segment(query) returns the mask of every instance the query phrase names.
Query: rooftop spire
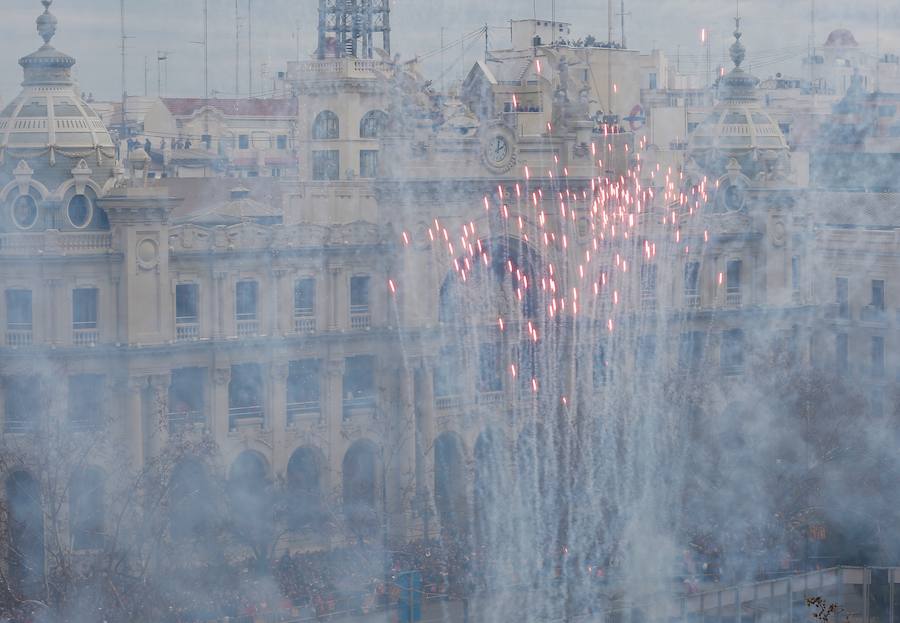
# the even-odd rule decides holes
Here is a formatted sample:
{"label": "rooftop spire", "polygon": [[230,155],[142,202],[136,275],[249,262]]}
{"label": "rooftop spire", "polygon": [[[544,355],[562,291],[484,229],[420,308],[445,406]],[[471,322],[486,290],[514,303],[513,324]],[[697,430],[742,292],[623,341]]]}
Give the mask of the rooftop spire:
{"label": "rooftop spire", "polygon": [[735,41],[730,48],[730,56],[735,66],[739,68],[745,58],[746,50],[741,41],[742,33],[740,27],[741,19],[739,15],[735,17],[735,29],[734,33]]}
{"label": "rooftop spire", "polygon": [[49,10],[53,0],[40,0],[44,7],[44,13],[39,16],[36,21],[38,33],[43,39],[45,44],[49,44],[56,32],[56,28],[58,23],[57,19]]}

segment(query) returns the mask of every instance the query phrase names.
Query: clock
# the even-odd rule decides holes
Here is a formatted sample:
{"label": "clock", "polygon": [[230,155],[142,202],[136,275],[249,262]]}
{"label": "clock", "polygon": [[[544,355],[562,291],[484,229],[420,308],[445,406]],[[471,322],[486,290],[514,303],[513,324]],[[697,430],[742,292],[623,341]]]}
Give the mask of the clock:
{"label": "clock", "polygon": [[485,164],[493,173],[506,173],[515,165],[517,158],[517,152],[514,138],[511,132],[504,127],[494,127],[487,132],[482,143],[483,150],[482,155]]}

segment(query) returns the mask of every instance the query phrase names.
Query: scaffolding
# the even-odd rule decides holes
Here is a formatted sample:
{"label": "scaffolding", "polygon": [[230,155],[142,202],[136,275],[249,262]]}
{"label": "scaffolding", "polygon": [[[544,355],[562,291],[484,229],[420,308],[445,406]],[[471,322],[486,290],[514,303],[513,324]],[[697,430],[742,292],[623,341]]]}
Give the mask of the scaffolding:
{"label": "scaffolding", "polygon": [[390,0],[319,0],[318,58],[323,59],[329,56],[372,59],[375,50],[374,41],[376,32],[382,34],[382,49],[390,54]]}

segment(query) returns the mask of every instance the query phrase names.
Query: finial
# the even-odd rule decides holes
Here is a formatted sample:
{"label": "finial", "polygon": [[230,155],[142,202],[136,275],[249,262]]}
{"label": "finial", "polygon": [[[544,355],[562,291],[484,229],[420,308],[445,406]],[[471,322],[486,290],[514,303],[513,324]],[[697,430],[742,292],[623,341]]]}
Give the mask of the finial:
{"label": "finial", "polygon": [[49,9],[52,4],[53,0],[40,0],[44,8],[44,13],[39,16],[36,21],[38,33],[43,39],[45,44],[49,44],[50,41],[56,33],[57,19],[54,15],[49,12]]}
{"label": "finial", "polygon": [[741,19],[739,15],[735,17],[735,29],[734,33],[735,41],[730,48],[730,56],[736,68],[740,67],[745,57],[746,51],[740,40],[742,36],[740,28]]}

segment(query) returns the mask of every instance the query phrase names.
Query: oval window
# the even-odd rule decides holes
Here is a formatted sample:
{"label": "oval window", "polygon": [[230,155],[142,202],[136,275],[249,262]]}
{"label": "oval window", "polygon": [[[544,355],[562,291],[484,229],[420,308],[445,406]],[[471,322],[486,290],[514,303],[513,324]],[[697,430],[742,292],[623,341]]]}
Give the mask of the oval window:
{"label": "oval window", "polygon": [[38,210],[34,198],[29,195],[19,195],[12,204],[12,217],[15,224],[18,228],[25,230],[29,229],[34,226],[37,219]]}
{"label": "oval window", "polygon": [[84,228],[90,223],[92,216],[92,206],[90,200],[84,195],[75,195],[70,199],[67,210],[68,219],[72,226],[79,228]]}

